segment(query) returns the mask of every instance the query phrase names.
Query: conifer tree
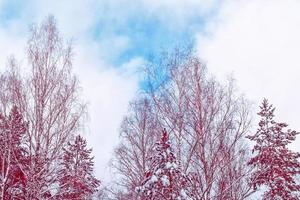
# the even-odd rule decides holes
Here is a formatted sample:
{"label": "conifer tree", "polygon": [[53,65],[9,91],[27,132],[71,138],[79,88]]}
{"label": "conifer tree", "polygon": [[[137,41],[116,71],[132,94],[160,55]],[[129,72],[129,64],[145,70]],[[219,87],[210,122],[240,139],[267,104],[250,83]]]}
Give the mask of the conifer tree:
{"label": "conifer tree", "polygon": [[62,168],[59,173],[59,184],[58,199],[79,199],[77,200],[91,199],[93,195],[97,192],[100,184],[100,181],[95,178],[93,174],[93,157],[90,156],[92,149],[87,149],[87,144],[85,139],[78,135],[75,139],[74,143],[69,142],[67,148],[64,149],[64,154],[62,160]]}
{"label": "conifer tree", "polygon": [[26,166],[26,162],[27,152],[25,146],[25,136],[27,129],[27,123],[23,119],[22,115],[19,113],[18,109],[15,105],[11,110],[9,116],[0,115],[0,184],[1,188],[0,193],[0,199],[23,199],[24,197],[23,190],[26,183],[26,174],[24,173],[24,169]]}
{"label": "conifer tree", "polygon": [[251,183],[255,191],[261,185],[267,186],[267,190],[264,194],[264,199],[279,200],[294,200],[299,199],[300,184],[295,181],[295,176],[300,174],[300,164],[298,160],[300,156],[300,154],[292,151],[288,149],[287,145],[294,141],[298,132],[288,129],[289,130],[284,130],[288,125],[285,123],[279,123],[274,120],[274,112],[275,108],[264,99],[258,114],[261,118],[257,132],[252,136],[248,136],[249,139],[255,143],[253,150],[255,156],[249,160],[249,165],[255,166],[255,170],[251,178]]}
{"label": "conifer tree", "polygon": [[186,175],[182,172],[171,148],[171,144],[167,132],[164,130],[160,141],[156,143],[156,147],[155,148],[156,152],[155,156],[150,159],[152,163],[150,168],[145,175],[145,179],[140,187],[137,187],[136,189],[141,200],[147,199],[148,200],[162,200],[160,199],[169,200],[192,200],[194,199],[190,191],[190,181]]}

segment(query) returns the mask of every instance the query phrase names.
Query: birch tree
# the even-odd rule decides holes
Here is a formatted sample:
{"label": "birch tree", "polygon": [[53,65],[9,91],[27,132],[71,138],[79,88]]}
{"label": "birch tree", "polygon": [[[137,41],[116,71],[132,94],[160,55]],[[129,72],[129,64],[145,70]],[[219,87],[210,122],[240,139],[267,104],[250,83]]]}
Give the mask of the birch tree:
{"label": "birch tree", "polygon": [[124,119],[122,123],[120,136],[121,142],[115,150],[115,156],[112,162],[112,167],[113,169],[119,177],[114,185],[116,191],[115,192],[114,198],[121,199],[132,199],[136,198],[135,188],[140,185],[144,178],[144,174],[149,168],[150,163],[149,159],[152,155],[154,151],[153,149],[156,139],[159,134],[157,121],[153,115],[152,106],[147,98],[142,98],[131,103],[128,114]]}
{"label": "birch tree", "polygon": [[[177,49],[172,52],[163,53],[159,59],[149,62],[145,68],[145,72],[144,93],[150,103],[154,116],[157,121],[157,125],[160,129],[165,128],[172,138],[175,156],[178,160],[178,164],[184,173],[188,175],[193,183],[193,192],[196,196],[196,199],[226,199],[239,200],[247,198],[252,192],[249,179],[251,167],[245,167],[248,157],[249,150],[245,142],[244,138],[249,129],[251,120],[248,101],[236,91],[234,82],[231,78],[226,82],[221,84],[212,75],[208,73],[206,66],[193,51],[182,49]],[[127,140],[120,143],[128,149],[139,149],[140,143],[135,142],[126,144]],[[137,172],[136,168],[127,167],[127,171],[120,172],[124,176],[129,176]],[[133,138],[141,138],[142,132],[134,132],[130,130],[127,135]],[[122,158],[118,157],[117,159],[124,159],[124,162],[132,162],[132,158]],[[129,126],[138,126],[138,121],[132,121]],[[144,132],[150,137],[152,132]],[[153,147],[147,145],[148,152]],[[130,124],[125,121],[125,125]]]}
{"label": "birch tree", "polygon": [[183,49],[176,49],[174,52],[164,54],[160,60],[147,66],[146,70],[148,78],[148,93],[154,105],[154,110],[161,124],[174,138],[174,144],[176,151],[176,155],[184,172],[192,176],[194,183],[194,193],[197,193],[199,199],[224,199],[227,195],[229,199],[244,199],[252,193],[251,189],[249,185],[249,176],[250,168],[244,167],[244,163],[247,159],[248,149],[244,142],[244,138],[250,127],[250,117],[249,104],[245,98],[237,93],[234,82],[231,78],[226,82],[221,84],[208,72],[205,64],[191,51]]}
{"label": "birch tree", "polygon": [[28,140],[27,146],[29,157],[29,165],[25,173],[27,181],[25,192],[25,199],[38,199],[49,198],[55,191],[55,182],[58,169],[55,167],[62,153],[62,149],[71,138],[80,130],[86,111],[86,107],[79,97],[79,93],[80,89],[78,79],[72,74],[72,58],[73,52],[71,44],[64,42],[59,33],[57,28],[55,19],[50,15],[39,25],[33,25],[30,31],[30,35],[27,45],[27,55],[28,67],[25,67],[29,72],[21,72],[15,59],[10,59],[7,71],[1,75],[0,81],[1,87],[0,99],[1,109],[4,113],[15,104],[18,107],[29,125],[26,132]]}

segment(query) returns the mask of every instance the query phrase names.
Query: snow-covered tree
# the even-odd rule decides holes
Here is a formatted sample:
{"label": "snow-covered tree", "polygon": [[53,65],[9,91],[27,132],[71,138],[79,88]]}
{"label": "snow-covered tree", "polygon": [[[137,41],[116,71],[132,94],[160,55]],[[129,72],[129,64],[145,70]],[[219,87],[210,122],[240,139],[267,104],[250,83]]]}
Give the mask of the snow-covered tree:
{"label": "snow-covered tree", "polygon": [[135,199],[136,194],[135,189],[144,179],[145,172],[149,169],[150,163],[150,157],[153,156],[154,148],[155,143],[161,134],[158,127],[158,123],[153,112],[153,108],[148,99],[139,99],[131,103],[128,114],[123,120],[121,127],[120,140],[121,142],[115,150],[115,159],[112,160],[112,166],[115,173],[120,177],[112,186],[114,191],[112,191],[114,199]]}
{"label": "snow-covered tree", "polygon": [[27,123],[23,119],[22,115],[18,111],[17,107],[14,106],[10,112],[9,116],[0,115],[0,189],[0,199],[23,199],[23,190],[26,183],[26,176],[23,171],[26,165],[26,159],[27,153],[24,145],[24,141],[26,133],[27,127]]}
{"label": "snow-covered tree", "polygon": [[56,180],[58,171],[56,167],[62,154],[62,149],[79,130],[83,125],[83,117],[86,112],[86,105],[81,101],[79,93],[79,83],[77,78],[72,72],[72,58],[73,52],[71,43],[66,43],[59,33],[54,17],[49,16],[39,25],[33,25],[30,30],[28,41],[26,46],[27,52],[28,73],[23,73],[19,67],[17,62],[13,57],[9,60],[7,70],[0,74],[0,112],[7,115],[12,105],[16,105],[26,120],[29,124],[26,136],[28,139],[29,165],[25,172],[28,178],[25,190],[26,195],[25,199],[43,199],[54,193],[53,189],[57,185]]}
{"label": "snow-covered tree", "polygon": [[[173,51],[165,52],[159,57],[148,64],[146,68],[146,92],[153,107],[153,112],[158,120],[160,127],[166,128],[167,132],[173,136],[172,144],[177,160],[180,162],[182,170],[191,176],[197,199],[221,199],[225,196],[229,196],[231,200],[238,200],[247,198],[251,193],[251,189],[248,182],[250,167],[246,166],[248,148],[244,144],[245,136],[248,132],[250,124],[250,108],[247,99],[237,93],[234,81],[230,79],[226,82],[220,83],[210,74],[205,64],[193,51],[193,49],[181,47]],[[226,183],[220,187],[221,182]]]}
{"label": "snow-covered tree", "polygon": [[267,187],[267,190],[264,194],[264,199],[279,200],[294,200],[299,199],[300,184],[296,182],[295,176],[300,174],[300,164],[298,160],[300,156],[300,153],[295,153],[288,149],[287,145],[293,141],[298,133],[289,129],[288,130],[284,130],[288,125],[285,123],[279,123],[274,120],[274,112],[275,108],[264,99],[258,114],[261,118],[257,132],[253,135],[247,137],[255,143],[253,150],[255,156],[249,160],[249,164],[256,167],[251,179],[253,188],[256,190],[258,187],[263,185]]}
{"label": "snow-covered tree", "polygon": [[93,174],[93,165],[94,167],[93,157],[90,156],[92,149],[87,149],[87,144],[85,139],[78,135],[75,139],[74,143],[69,142],[67,148],[64,149],[64,153],[61,164],[62,168],[59,172],[59,190],[57,195],[58,199],[76,199],[80,200],[91,199],[93,195],[97,192],[100,184],[100,181],[95,178]]}
{"label": "snow-covered tree", "polygon": [[147,199],[148,200],[162,200],[160,199],[169,200],[190,200],[194,199],[192,194],[190,192],[191,189],[190,186],[191,183],[189,179],[183,172],[180,168],[179,164],[174,155],[168,135],[165,129],[159,142],[157,142],[155,148],[156,152],[155,156],[151,158],[152,165],[145,175],[145,180],[140,187],[137,187],[136,190],[139,195],[138,195],[141,200]]}

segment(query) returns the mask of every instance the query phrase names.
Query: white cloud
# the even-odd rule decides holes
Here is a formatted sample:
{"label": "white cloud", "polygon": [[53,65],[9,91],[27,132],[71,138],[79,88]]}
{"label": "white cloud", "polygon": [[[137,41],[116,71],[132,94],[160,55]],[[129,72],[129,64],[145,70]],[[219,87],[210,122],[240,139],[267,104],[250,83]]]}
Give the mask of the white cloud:
{"label": "white cloud", "polygon": [[83,93],[89,104],[89,109],[90,121],[88,134],[86,135],[90,146],[93,147],[94,155],[95,155],[96,173],[101,178],[109,179],[109,175],[107,169],[107,165],[112,156],[113,149],[116,145],[118,141],[118,132],[121,120],[127,110],[128,103],[133,97],[137,88],[137,80],[134,76],[130,76],[130,79],[125,78],[122,74],[118,74],[117,70],[106,70],[96,74],[95,71],[90,71],[80,76],[80,77],[84,91]]}
{"label": "white cloud", "polygon": [[94,9],[98,15],[94,16],[100,21],[110,25],[110,27],[115,27],[128,26],[127,21],[134,20],[138,21],[142,18],[147,20],[150,19],[162,23],[166,27],[174,31],[182,31],[182,29],[187,27],[192,22],[195,17],[199,19],[201,17],[205,17],[209,15],[214,11],[221,1],[219,0],[186,0],[182,1],[174,0],[111,0],[107,1],[99,1],[94,4]]}
{"label": "white cloud", "polygon": [[166,24],[170,24],[176,27],[176,28],[180,28],[178,26],[183,25],[181,24],[186,24],[190,18],[204,16],[210,13],[218,4],[218,0],[187,0],[183,1],[173,0],[167,0],[163,1],[159,0],[143,0],[145,1],[141,1],[144,7],[145,8],[151,12],[154,13],[155,16],[159,16]]}
{"label": "white cloud", "polygon": [[[300,101],[300,61],[299,57],[300,47],[300,1],[294,0],[283,0],[269,1],[253,0],[249,1],[241,0],[231,0],[224,3],[218,15],[207,24],[206,30],[198,35],[198,40],[197,45],[200,56],[207,61],[208,68],[219,78],[223,77],[227,74],[233,72],[239,87],[255,103],[255,107],[258,112],[258,106],[264,97],[268,98],[277,108],[275,114],[278,120],[289,123],[291,128],[295,129],[300,131],[299,119],[300,109],[298,105]],[[291,147],[300,151],[300,135],[297,140]]]}
{"label": "white cloud", "polygon": [[[97,1],[93,0],[79,1],[66,0],[66,1],[55,0],[51,1],[43,0],[30,0],[30,3],[27,5],[24,16],[27,17],[27,22],[36,23],[43,19],[48,15],[51,14],[55,16],[59,23],[59,28],[65,36],[69,38],[72,37],[78,38],[79,37],[84,37],[90,29],[95,24],[97,17],[97,7],[95,6]],[[33,10],[35,12],[29,12]]]}
{"label": "white cloud", "polygon": [[118,131],[122,119],[127,110],[127,106],[129,102],[133,97],[137,90],[138,84],[138,76],[136,71],[142,64],[143,60],[138,58],[132,60],[123,66],[114,67],[107,64],[99,54],[99,46],[91,42],[84,44],[77,45],[74,65],[76,74],[78,74],[83,90],[83,98],[88,102],[89,116],[89,120],[87,126],[87,132],[86,136],[88,140],[89,146],[93,148],[93,153],[95,156],[95,169],[96,175],[104,181],[107,181],[111,178],[108,170],[108,163],[112,156],[113,148],[118,144]]}
{"label": "white cloud", "polygon": [[[25,49],[26,39],[22,37],[19,36],[19,32],[14,28],[16,27],[0,27],[0,71],[4,70],[6,63],[7,65],[7,60],[9,56],[13,55],[17,57],[23,57]],[[20,61],[23,63],[23,60]]]}

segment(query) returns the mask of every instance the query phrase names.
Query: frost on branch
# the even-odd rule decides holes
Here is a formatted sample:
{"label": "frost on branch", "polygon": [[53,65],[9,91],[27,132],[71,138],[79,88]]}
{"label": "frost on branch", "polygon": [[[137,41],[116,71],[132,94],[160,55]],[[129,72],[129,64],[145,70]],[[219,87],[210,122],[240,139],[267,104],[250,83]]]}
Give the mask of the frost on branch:
{"label": "frost on branch", "polygon": [[169,138],[167,132],[164,130],[160,141],[156,143],[156,152],[155,156],[151,158],[151,167],[145,175],[145,179],[140,187],[137,187],[136,190],[141,200],[145,199],[150,200],[157,200],[161,199],[170,200],[192,200],[194,199],[190,191],[191,190],[190,185],[191,183],[187,176],[182,172],[171,148]]}
{"label": "frost on branch", "polygon": [[96,179],[93,175],[93,157],[90,156],[92,149],[87,149],[87,145],[85,140],[79,135],[75,139],[75,143],[68,143],[68,148],[64,149],[64,153],[62,161],[62,168],[59,173],[59,186],[58,199],[90,199],[98,190],[99,184],[100,186],[100,181]]}
{"label": "frost on branch", "polygon": [[274,112],[275,108],[271,105],[268,102],[265,98],[258,114],[261,118],[257,132],[252,136],[248,136],[248,138],[256,143],[253,149],[253,153],[256,153],[254,157],[249,161],[249,165],[255,166],[256,168],[251,178],[252,184],[255,190],[260,186],[263,185],[267,186],[267,190],[264,195],[264,199],[274,199],[295,200],[299,199],[300,186],[295,177],[300,174],[300,164],[298,161],[300,154],[299,153],[295,153],[288,149],[287,145],[295,139],[298,132],[290,130],[284,130],[287,126],[287,124],[274,121]]}

